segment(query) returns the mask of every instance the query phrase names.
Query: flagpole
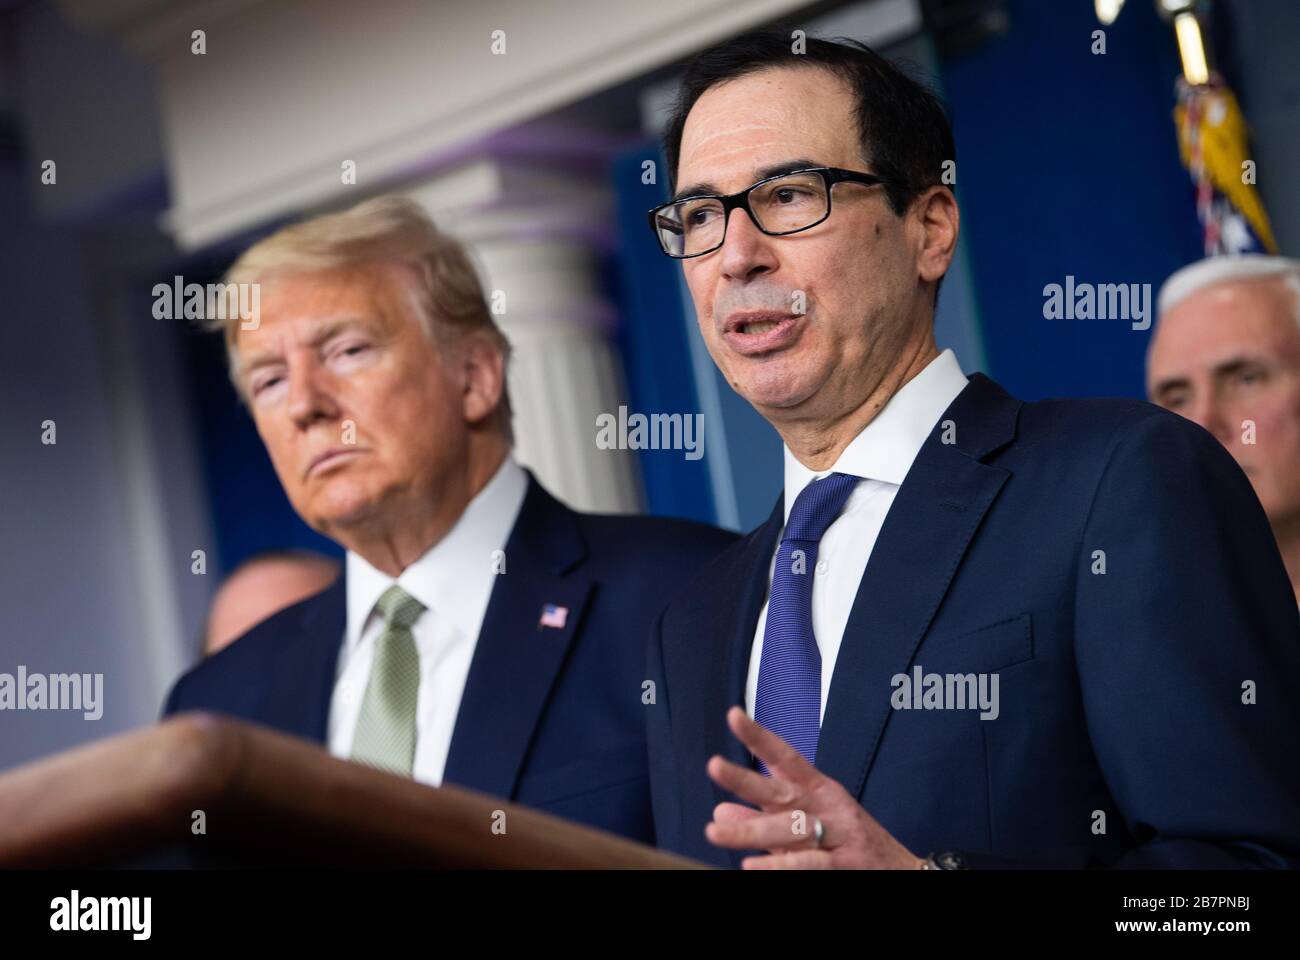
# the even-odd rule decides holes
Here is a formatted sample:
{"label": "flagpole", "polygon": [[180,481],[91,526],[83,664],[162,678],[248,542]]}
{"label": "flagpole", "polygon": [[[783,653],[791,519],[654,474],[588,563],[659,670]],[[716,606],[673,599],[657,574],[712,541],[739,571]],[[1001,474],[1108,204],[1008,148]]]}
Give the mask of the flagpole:
{"label": "flagpole", "polygon": [[1184,80],[1191,85],[1204,85],[1210,82],[1210,60],[1199,14],[1208,9],[1208,0],[1156,0],[1156,8],[1162,18],[1172,23],[1178,44]]}

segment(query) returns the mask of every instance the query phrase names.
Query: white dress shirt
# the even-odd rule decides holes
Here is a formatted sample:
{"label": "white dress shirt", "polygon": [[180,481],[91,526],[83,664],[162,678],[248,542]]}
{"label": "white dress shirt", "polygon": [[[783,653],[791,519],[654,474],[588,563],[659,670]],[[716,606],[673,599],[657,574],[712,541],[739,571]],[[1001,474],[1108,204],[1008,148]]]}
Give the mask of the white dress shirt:
{"label": "white dress shirt", "polygon": [[[842,510],[821,539],[814,575],[811,606],[813,628],[821,657],[821,716],[823,720],[834,668],[849,615],[868,562],[891,505],[912,464],[941,415],[968,383],[952,351],[946,349],[890,399],[828,470],[814,471],[801,464],[786,446],[784,453],[784,506],[786,522],[797,497],[809,482],[836,472],[861,477]],[[746,688],[746,706],[752,717],[756,697],[768,606],[766,601],[759,616],[751,653]]]}
{"label": "white dress shirt", "polygon": [[346,554],[346,627],[328,721],[328,745],[332,755],[348,758],[369,677],[376,642],[383,629],[383,619],[374,608],[381,595],[395,582],[426,607],[411,627],[419,658],[420,678],[417,702],[417,736],[412,778],[435,786],[441,783],[465,683],[496,576],[494,551],[504,549],[527,492],[527,476],[508,455],[491,480],[470,502],[453,528],[394,580],[351,551]]}

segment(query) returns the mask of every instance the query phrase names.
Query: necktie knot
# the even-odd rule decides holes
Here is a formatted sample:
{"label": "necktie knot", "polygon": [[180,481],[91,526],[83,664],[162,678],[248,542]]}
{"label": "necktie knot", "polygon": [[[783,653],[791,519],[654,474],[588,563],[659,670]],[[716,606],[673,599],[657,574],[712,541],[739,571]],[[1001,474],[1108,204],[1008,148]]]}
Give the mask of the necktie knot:
{"label": "necktie knot", "polygon": [[425,606],[395,583],[387,589],[377,602],[376,608],[384,619],[385,626],[390,629],[409,629],[424,610]]}
{"label": "necktie knot", "polygon": [[826,530],[836,518],[859,481],[858,477],[840,473],[832,473],[824,478],[808,483],[797,497],[790,513],[782,540],[820,541]]}

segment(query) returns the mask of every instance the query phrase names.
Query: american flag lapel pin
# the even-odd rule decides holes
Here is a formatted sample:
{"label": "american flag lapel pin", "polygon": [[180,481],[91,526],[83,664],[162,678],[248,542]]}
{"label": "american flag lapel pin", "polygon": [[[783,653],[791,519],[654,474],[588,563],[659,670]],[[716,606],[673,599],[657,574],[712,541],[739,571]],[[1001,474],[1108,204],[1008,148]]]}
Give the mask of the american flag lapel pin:
{"label": "american flag lapel pin", "polygon": [[543,607],[538,624],[538,630],[545,628],[563,629],[567,623],[568,607],[547,603]]}

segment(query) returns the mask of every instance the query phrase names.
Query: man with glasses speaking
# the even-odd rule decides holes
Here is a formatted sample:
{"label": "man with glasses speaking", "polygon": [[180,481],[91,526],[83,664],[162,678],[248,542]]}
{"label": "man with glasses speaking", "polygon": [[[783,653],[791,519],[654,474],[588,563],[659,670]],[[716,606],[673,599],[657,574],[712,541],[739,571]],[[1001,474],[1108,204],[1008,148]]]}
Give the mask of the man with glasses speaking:
{"label": "man with glasses speaking", "polygon": [[721,44],[690,64],[665,144],[674,196],[649,214],[663,253],[680,260],[707,347],[726,380],[772,424],[784,442],[784,493],[765,524],[715,558],[655,621],[647,670],[659,693],[647,710],[656,833],[661,846],[720,865],[752,867],[1283,866],[1300,863],[1300,771],[1289,751],[1300,722],[1300,637],[1288,581],[1264,514],[1239,468],[1206,431],[1144,402],[1117,400],[1021,402],[935,345],[935,300],[958,241],[959,206],[941,174],[955,158],[950,124],[934,95],[863,45],[810,39],[799,54],[784,33],[759,33]]}

